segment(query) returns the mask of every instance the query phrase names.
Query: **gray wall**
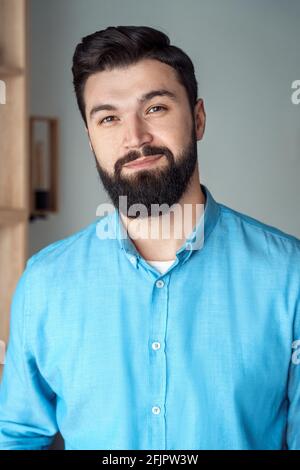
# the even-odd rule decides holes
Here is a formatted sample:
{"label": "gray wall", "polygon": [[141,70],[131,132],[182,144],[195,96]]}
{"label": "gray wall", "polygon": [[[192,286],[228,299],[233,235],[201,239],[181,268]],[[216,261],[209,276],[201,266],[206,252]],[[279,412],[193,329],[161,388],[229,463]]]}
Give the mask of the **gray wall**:
{"label": "gray wall", "polygon": [[199,96],[204,98],[207,115],[207,126],[204,141],[198,144],[201,181],[210,189],[216,200],[294,235],[300,238],[299,191],[300,157],[300,106],[291,103],[291,83],[299,78],[300,0],[164,0],[139,1],[141,0],[31,0],[31,24],[30,37],[31,59],[31,114],[42,114],[60,117],[60,211],[46,220],[38,220],[30,225],[30,255],[53,241],[60,239],[82,228],[95,218],[97,204],[109,201],[100,184],[81,119],[77,109],[72,87],[71,61],[75,46],[83,36],[111,25],[147,25],[161,29],[169,35],[172,42],[185,50],[194,61],[199,85]]}

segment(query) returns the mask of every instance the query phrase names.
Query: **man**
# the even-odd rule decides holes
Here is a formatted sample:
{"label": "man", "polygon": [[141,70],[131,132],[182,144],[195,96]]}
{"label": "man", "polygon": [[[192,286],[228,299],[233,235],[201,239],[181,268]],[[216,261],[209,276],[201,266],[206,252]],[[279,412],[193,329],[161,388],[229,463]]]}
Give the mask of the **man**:
{"label": "man", "polygon": [[164,33],[148,27],[123,26],[108,28],[85,37],[77,47],[73,59],[73,75],[76,95],[100,178],[115,208],[82,230],[45,248],[30,258],[17,286],[12,303],[10,338],[0,395],[0,447],[4,449],[47,449],[58,429],[65,438],[65,449],[300,449],[300,371],[298,349],[300,334],[300,241],[294,237],[216,202],[206,186],[200,184],[197,160],[197,141],[202,139],[205,127],[204,101],[197,99],[197,84],[192,63],[182,50],[172,45]]}

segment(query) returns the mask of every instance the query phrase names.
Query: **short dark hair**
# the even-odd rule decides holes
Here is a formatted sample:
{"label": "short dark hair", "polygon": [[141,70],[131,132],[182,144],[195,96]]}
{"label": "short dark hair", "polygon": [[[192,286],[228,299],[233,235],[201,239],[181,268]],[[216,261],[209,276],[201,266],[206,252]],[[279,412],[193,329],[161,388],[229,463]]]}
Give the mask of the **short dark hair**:
{"label": "short dark hair", "polygon": [[170,39],[165,33],[147,26],[110,26],[103,30],[98,31],[82,38],[82,40],[76,47],[73,57],[73,64],[72,68],[74,89],[76,94],[77,101],[80,112],[87,127],[84,98],[83,97],[85,84],[89,76],[100,71],[131,65],[145,58],[155,59],[168,65],[174,68],[178,81],[183,85],[186,90],[192,114],[197,100],[198,88],[193,63],[186,53],[179,48],[170,44]]}

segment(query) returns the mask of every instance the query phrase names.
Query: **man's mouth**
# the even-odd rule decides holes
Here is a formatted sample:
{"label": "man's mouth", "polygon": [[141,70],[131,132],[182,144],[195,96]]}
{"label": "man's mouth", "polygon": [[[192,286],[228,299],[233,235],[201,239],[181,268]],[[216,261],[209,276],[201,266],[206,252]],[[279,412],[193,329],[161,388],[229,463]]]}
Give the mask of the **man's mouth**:
{"label": "man's mouth", "polygon": [[152,165],[164,155],[160,154],[159,155],[155,155],[151,156],[141,157],[135,160],[134,161],[124,165],[124,167],[129,168],[141,168]]}

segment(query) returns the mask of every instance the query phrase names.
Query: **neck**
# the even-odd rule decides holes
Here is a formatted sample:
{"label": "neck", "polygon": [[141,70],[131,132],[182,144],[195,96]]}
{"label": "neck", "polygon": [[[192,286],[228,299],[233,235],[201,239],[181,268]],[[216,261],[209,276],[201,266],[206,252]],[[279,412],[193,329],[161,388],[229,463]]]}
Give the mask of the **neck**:
{"label": "neck", "polygon": [[137,249],[143,258],[150,261],[165,261],[175,259],[177,252],[191,233],[204,211],[205,197],[200,186],[198,165],[196,163],[196,167],[187,190],[182,197],[173,210],[173,206],[167,213],[156,217],[148,217],[144,218],[130,219],[120,212],[120,216],[129,236]]}

